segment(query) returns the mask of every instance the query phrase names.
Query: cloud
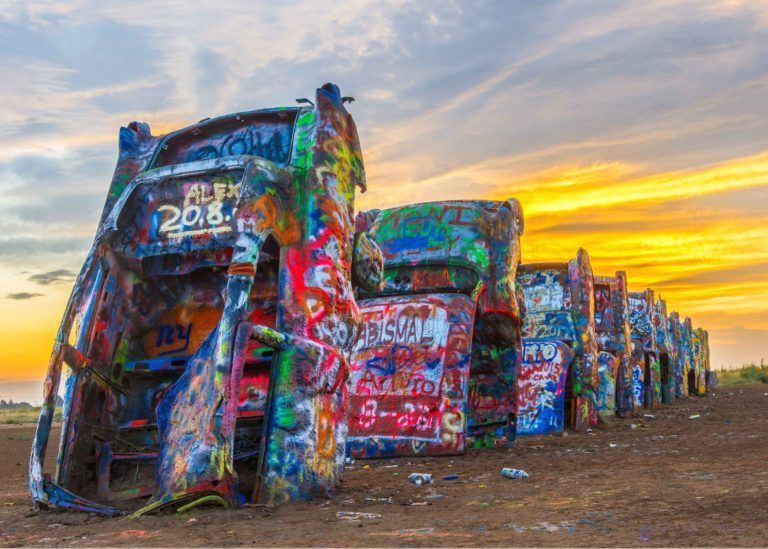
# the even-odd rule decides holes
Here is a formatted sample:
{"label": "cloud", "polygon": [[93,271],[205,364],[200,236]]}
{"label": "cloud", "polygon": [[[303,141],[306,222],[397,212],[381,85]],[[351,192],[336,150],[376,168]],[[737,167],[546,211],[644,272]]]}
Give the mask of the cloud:
{"label": "cloud", "polygon": [[77,274],[76,272],[66,269],[58,269],[56,270],[34,274],[29,277],[29,280],[38,284],[46,286],[54,283],[71,281]]}
{"label": "cloud", "polygon": [[40,237],[18,236],[10,237],[0,238],[0,262],[5,257],[10,258],[14,260],[32,255],[36,253],[61,254],[69,254],[73,252],[80,252],[84,255],[88,248],[92,239],[81,237],[52,236],[48,238]]}
{"label": "cloud", "polygon": [[9,293],[6,295],[6,299],[17,300],[27,300],[42,296],[45,294],[38,293],[22,292],[17,293]]}
{"label": "cloud", "polygon": [[[118,127],[136,119],[149,122],[156,133],[177,129],[207,116],[268,106],[288,105],[330,80],[358,100],[350,107],[360,132],[370,191],[357,199],[357,208],[387,207],[408,202],[452,198],[520,198],[527,220],[523,251],[525,260],[566,258],[585,245],[600,272],[627,269],[632,285],[658,287],[673,306],[721,330],[742,321],[748,330],[759,326],[768,313],[768,289],[760,266],[768,262],[768,115],[765,99],[768,94],[768,4],[755,2],[702,3],[692,0],[632,2],[514,2],[491,0],[467,6],[459,1],[332,2],[325,0],[271,3],[232,0],[223,6],[172,2],[97,3],[84,0],[27,2],[10,0],[0,13],[0,69],[6,77],[0,95],[0,265],[46,275],[59,269],[74,272],[90,245],[115,161]],[[18,275],[6,291],[23,293],[29,278]]]}

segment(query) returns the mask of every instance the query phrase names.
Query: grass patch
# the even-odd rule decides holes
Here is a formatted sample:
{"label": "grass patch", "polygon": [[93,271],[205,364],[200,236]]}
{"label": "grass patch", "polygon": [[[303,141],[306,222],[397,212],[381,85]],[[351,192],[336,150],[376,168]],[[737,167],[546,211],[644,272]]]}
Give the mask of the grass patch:
{"label": "grass patch", "polygon": [[717,372],[718,386],[732,386],[754,384],[763,383],[768,384],[768,366],[762,359],[760,364],[750,363],[746,364],[739,369],[729,370],[722,370]]}
{"label": "grass patch", "polygon": [[[36,424],[38,421],[40,413],[40,407],[30,407],[32,408],[10,409],[6,409],[0,410],[0,424]],[[54,421],[61,421],[61,409],[56,409],[54,416]]]}

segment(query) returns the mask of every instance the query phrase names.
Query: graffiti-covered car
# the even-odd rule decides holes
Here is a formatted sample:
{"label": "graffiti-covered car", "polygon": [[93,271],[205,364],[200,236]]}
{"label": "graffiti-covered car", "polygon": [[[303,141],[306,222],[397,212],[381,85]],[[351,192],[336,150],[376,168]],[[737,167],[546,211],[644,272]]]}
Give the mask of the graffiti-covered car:
{"label": "graffiti-covered car", "polygon": [[[120,130],[119,158],[95,241],[78,277],[60,327],[46,379],[44,401],[30,462],[30,493],[37,506],[82,509],[111,516],[133,511],[138,515],[172,504],[183,509],[205,502],[234,507],[250,501],[273,503],[332,495],[340,483],[344,465],[347,359],[360,322],[351,280],[355,188],[366,186],[356,127],[336,86],[328,84],[317,90],[314,105],[258,110],[213,118],[163,136],[153,136],[146,124],[135,122]],[[63,363],[69,366],[55,479],[43,475],[43,464]]]}
{"label": "graffiti-covered car", "polygon": [[692,361],[694,373],[694,380],[692,394],[704,395],[707,391],[707,372],[709,369],[709,359],[708,334],[700,327],[692,330]]}
{"label": "graffiti-covered car", "polygon": [[687,379],[687,373],[690,368],[690,357],[687,344],[684,339],[684,327],[678,312],[674,311],[670,313],[668,320],[668,328],[672,344],[675,350],[673,367],[674,371],[675,387],[675,398],[683,398],[688,394]]}
{"label": "graffiti-covered car", "polygon": [[636,409],[640,410],[643,406],[650,409],[661,397],[661,389],[658,356],[656,341],[656,331],[653,325],[654,295],[653,290],[647,289],[641,292],[629,292],[628,297],[632,342],[633,367],[633,391]]}
{"label": "graffiti-covered car", "polygon": [[705,355],[704,361],[705,375],[705,392],[712,392],[717,385],[718,381],[716,372],[711,369],[711,357],[710,355],[711,351],[709,341],[709,332],[702,329],[703,341],[703,347]]}
{"label": "graffiti-covered car", "polygon": [[676,349],[675,342],[671,336],[667,311],[666,301],[659,297],[654,303],[653,318],[653,322],[656,333],[656,341],[658,356],[661,391],[661,396],[662,402],[668,404],[674,402],[676,391],[675,369],[676,355]]}
{"label": "graffiti-covered car", "polygon": [[618,271],[614,277],[594,276],[595,306],[595,324],[599,353],[598,360],[598,371],[600,382],[598,387],[597,410],[600,417],[609,417],[615,414],[624,417],[632,415],[634,408],[632,385],[632,377],[631,332],[628,313],[628,300],[626,275],[624,271]]}
{"label": "graffiti-covered car", "polygon": [[353,457],[461,454],[469,442],[478,445],[511,443],[515,435],[515,377],[520,359],[520,311],[515,286],[515,272],[520,260],[520,236],[523,230],[522,208],[515,199],[500,202],[482,201],[451,201],[416,204],[359,214],[358,230],[366,229],[381,249],[384,261],[384,286],[376,292],[360,292],[358,301],[363,322],[351,363],[348,449]]}
{"label": "graffiti-covered car", "polygon": [[575,258],[567,262],[524,264],[518,269],[518,282],[523,292],[526,310],[523,326],[523,355],[518,381],[517,431],[520,436],[561,432],[566,428],[584,430],[598,421],[595,406],[598,382],[598,351],[594,318],[594,283],[592,270],[587,252],[581,248]]}
{"label": "graffiti-covered car", "polygon": [[684,363],[686,367],[685,374],[686,395],[694,395],[697,393],[696,386],[696,381],[695,358],[693,346],[693,331],[692,322],[689,317],[685,317],[681,323],[681,338],[679,352],[684,353]]}
{"label": "graffiti-covered car", "polygon": [[695,336],[692,321],[689,317],[685,317],[681,323],[681,343],[680,352],[685,353],[685,362],[687,369],[685,372],[685,382],[687,395],[694,395],[698,393],[696,386],[697,379],[696,362],[696,358],[694,346],[694,338]]}

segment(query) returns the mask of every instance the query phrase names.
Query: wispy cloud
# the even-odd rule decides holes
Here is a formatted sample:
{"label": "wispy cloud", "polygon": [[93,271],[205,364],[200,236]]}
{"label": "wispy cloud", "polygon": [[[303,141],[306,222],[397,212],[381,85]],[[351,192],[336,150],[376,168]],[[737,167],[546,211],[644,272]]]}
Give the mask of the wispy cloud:
{"label": "wispy cloud", "polygon": [[[763,266],[768,259],[768,76],[768,4],[757,2],[646,1],[520,2],[490,0],[470,6],[457,1],[394,2],[313,0],[267,3],[233,0],[222,5],[138,0],[129,4],[76,0],[65,2],[8,0],[0,14],[0,70],[6,76],[0,90],[0,267],[6,295],[29,295],[28,282],[47,284],[46,307],[64,309],[69,280],[89,248],[115,159],[118,127],[136,119],[150,122],[155,133],[167,132],[210,115],[288,103],[330,80],[358,99],[351,108],[360,132],[370,189],[357,200],[359,209],[441,198],[519,198],[524,204],[527,231],[522,249],[526,260],[568,257],[584,245],[601,273],[626,268],[632,285],[658,287],[673,306],[715,329],[768,329],[768,294]],[[24,371],[44,363],[56,321],[53,314],[44,329],[35,316],[24,317],[37,344],[24,351],[0,344],[0,369],[7,364]],[[0,323],[27,313],[22,300],[6,299]],[[35,273],[32,278],[18,275],[20,268]]]}
{"label": "wispy cloud", "polygon": [[89,238],[52,236],[48,238],[38,237],[32,237],[21,235],[13,237],[0,238],[0,260],[5,256],[11,257],[14,262],[18,259],[33,252],[39,252],[45,254],[67,254],[77,251],[87,251],[91,239]]}
{"label": "wispy cloud", "polygon": [[47,286],[48,285],[60,282],[70,282],[78,274],[73,271],[66,269],[58,269],[50,271],[34,274],[29,277],[29,280],[38,284]]}
{"label": "wispy cloud", "polygon": [[45,294],[38,293],[22,292],[18,293],[9,293],[5,296],[8,299],[20,301],[18,300],[27,300],[42,296]]}

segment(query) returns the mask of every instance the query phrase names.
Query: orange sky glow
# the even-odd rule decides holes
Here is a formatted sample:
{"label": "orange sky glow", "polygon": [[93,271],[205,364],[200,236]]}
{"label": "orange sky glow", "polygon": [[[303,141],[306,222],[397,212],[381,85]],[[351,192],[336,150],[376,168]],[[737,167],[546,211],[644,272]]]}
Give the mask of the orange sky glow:
{"label": "orange sky glow", "polygon": [[455,2],[383,3],[367,0],[343,5],[325,0],[304,1],[304,18],[295,18],[295,8],[231,0],[234,18],[220,18],[213,8],[170,2],[162,22],[147,10],[86,6],[79,1],[34,4],[12,0],[0,16],[0,63],[8,77],[0,93],[0,398],[35,398],[72,283],[91,241],[116,157],[118,127],[134,120],[148,121],[157,135],[218,114],[292,103],[329,79],[358,99],[349,106],[360,132],[369,190],[356,198],[358,210],[442,199],[520,199],[524,209],[523,261],[566,260],[584,246],[598,275],[625,269],[631,289],[653,288],[673,309],[709,330],[713,367],[732,367],[768,357],[768,101],[768,4],[751,2],[704,3],[687,0],[601,3],[588,1],[521,4],[491,0],[469,9]]}

